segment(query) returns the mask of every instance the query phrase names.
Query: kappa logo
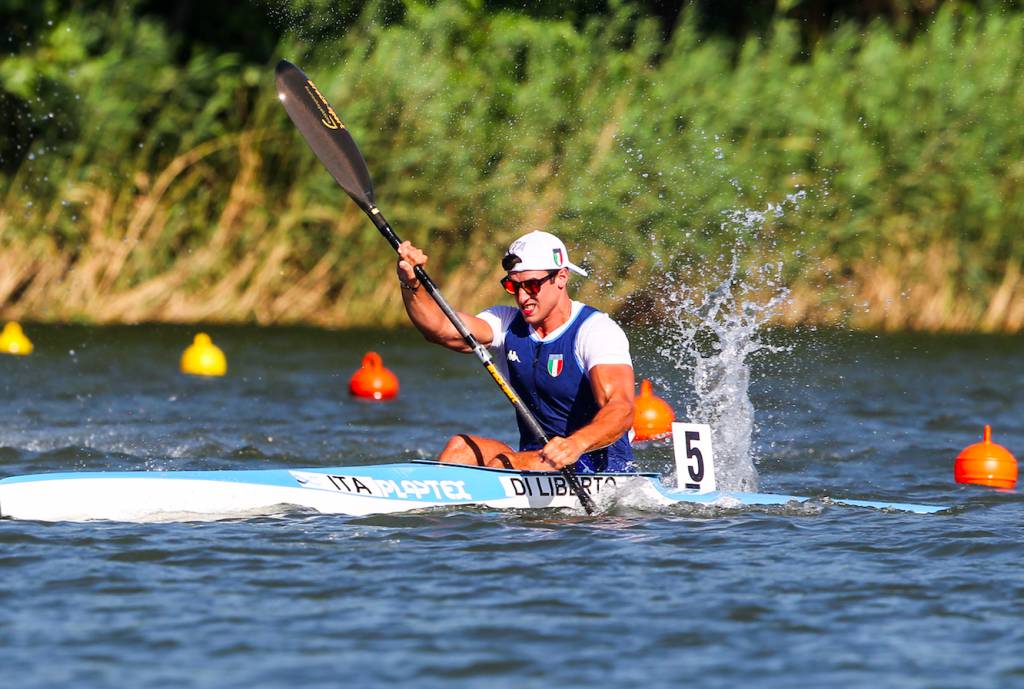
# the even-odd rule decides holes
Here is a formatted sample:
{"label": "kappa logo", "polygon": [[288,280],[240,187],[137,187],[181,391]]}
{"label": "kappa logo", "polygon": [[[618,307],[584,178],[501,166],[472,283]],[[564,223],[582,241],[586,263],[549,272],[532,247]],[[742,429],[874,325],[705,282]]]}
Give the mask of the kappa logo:
{"label": "kappa logo", "polygon": [[547,371],[551,377],[558,377],[563,370],[564,366],[563,354],[551,354],[548,359],[547,364]]}
{"label": "kappa logo", "polygon": [[520,359],[516,351],[510,349],[507,353],[507,360],[514,362],[520,362]]}

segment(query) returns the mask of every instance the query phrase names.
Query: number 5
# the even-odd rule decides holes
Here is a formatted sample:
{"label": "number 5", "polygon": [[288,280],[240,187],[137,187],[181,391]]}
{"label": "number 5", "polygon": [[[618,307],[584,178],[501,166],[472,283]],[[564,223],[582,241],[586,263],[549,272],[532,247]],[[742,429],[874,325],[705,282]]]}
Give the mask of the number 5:
{"label": "number 5", "polygon": [[695,490],[703,493],[716,491],[716,486],[711,439],[711,427],[707,424],[673,423],[672,430],[676,468],[677,484],[680,489]]}
{"label": "number 5", "polygon": [[690,479],[694,484],[688,483],[685,487],[695,489],[699,488],[704,476],[704,467],[703,456],[699,448],[692,444],[700,441],[700,433],[695,431],[686,431],[684,435],[685,439],[686,453],[687,459],[696,459],[696,466],[688,465],[688,471]]}

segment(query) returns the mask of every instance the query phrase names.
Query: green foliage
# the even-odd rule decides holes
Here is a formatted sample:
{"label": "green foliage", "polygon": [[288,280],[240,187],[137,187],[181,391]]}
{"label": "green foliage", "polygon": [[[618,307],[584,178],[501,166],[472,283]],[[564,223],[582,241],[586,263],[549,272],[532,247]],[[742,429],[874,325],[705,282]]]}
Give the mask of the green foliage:
{"label": "green foliage", "polygon": [[[606,14],[570,20],[531,17],[495,8],[491,2],[406,2],[397,21],[394,3],[369,3],[346,33],[310,45],[299,28],[282,41],[279,53],[301,65],[331,100],[359,143],[376,181],[378,202],[400,234],[432,249],[438,274],[466,276],[495,260],[509,240],[526,228],[545,225],[582,249],[613,285],[604,305],[651,284],[656,271],[715,261],[739,239],[753,260],[783,256],[793,282],[817,280],[823,261],[847,273],[891,247],[955,246],[961,260],[944,278],[982,302],[1011,262],[1024,257],[1018,229],[1024,224],[1024,12],[962,12],[947,4],[922,33],[906,39],[882,23],[842,26],[808,52],[794,21],[777,19],[769,35],[736,45],[700,34],[698,16],[685,12],[667,43],[657,22],[630,4],[610,3]],[[266,233],[288,249],[288,261],[301,276],[327,255],[337,262],[330,294],[350,299],[369,294],[390,271],[389,249],[346,200],[290,125],[273,92],[272,63],[248,65],[238,55],[193,47],[183,63],[177,38],[124,2],[112,16],[91,10],[70,11],[0,64],[6,139],[1,147],[0,247],[49,236],[72,263],[102,236],[129,237],[131,222],[149,223],[134,234],[142,248],[125,260],[116,284],[127,289],[172,269],[184,253],[214,244],[221,261],[193,281],[196,292],[230,272],[245,255],[263,259],[273,250]],[[800,190],[804,201],[753,226],[731,222],[729,213],[766,210]],[[112,198],[102,225],[88,219],[98,189]],[[315,12],[321,2],[293,3],[294,13]],[[136,212],[145,198],[157,205],[149,217]],[[232,241],[220,244],[229,222]]]}

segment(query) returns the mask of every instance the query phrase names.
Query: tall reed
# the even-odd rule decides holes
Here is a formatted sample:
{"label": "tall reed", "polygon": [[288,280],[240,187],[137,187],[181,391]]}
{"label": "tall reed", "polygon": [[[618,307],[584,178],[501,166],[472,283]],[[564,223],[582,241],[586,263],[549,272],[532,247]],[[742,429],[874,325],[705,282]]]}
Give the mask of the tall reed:
{"label": "tall reed", "polygon": [[[343,37],[311,46],[292,36],[279,52],[302,66],[331,99],[359,143],[374,175],[380,205],[400,234],[424,246],[448,298],[468,310],[494,301],[499,253],[523,229],[543,226],[561,234],[596,276],[580,283],[581,296],[613,311],[631,297],[656,302],[666,271],[702,276],[738,249],[748,264],[782,259],[793,294],[784,322],[848,322],[860,327],[893,329],[1018,330],[1024,327],[1021,226],[1024,214],[1024,14],[966,16],[947,6],[927,31],[906,40],[880,22],[863,32],[843,26],[806,54],[792,25],[781,20],[768,38],[737,46],[702,36],[687,14],[665,44],[654,21],[626,4],[581,27],[440,1],[435,7],[410,3],[403,23],[381,24],[372,6]],[[286,119],[273,90],[271,55],[263,66],[196,48],[184,65],[175,62],[176,38],[123,2],[113,18],[75,10],[0,65],[4,99],[28,115],[31,149],[5,146],[0,189],[0,310],[5,317],[110,322],[215,320],[344,325],[398,323],[402,318],[390,249],[330,179]],[[803,200],[741,227],[728,220],[740,211],[772,209],[799,190]]]}

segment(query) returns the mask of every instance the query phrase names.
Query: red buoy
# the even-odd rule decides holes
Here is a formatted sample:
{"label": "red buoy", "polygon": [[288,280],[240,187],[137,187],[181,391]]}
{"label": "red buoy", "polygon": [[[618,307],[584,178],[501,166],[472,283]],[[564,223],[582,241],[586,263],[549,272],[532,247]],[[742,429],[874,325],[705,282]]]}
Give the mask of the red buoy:
{"label": "red buoy", "polygon": [[349,392],[354,396],[362,398],[377,400],[384,400],[393,398],[398,394],[399,384],[397,377],[389,370],[383,366],[381,357],[375,352],[369,352],[364,355],[360,369],[355,372],[349,382]]}
{"label": "red buoy", "polygon": [[633,429],[635,434],[633,440],[640,441],[655,439],[665,437],[671,433],[671,425],[675,418],[674,412],[668,403],[653,394],[650,380],[644,379],[641,384],[641,390],[640,395],[636,397]]}
{"label": "red buoy", "polygon": [[955,461],[954,474],[956,482],[983,485],[1011,490],[1017,481],[1018,469],[1015,457],[1004,447],[991,441],[991,425],[984,425],[983,442],[970,445],[959,454]]}

